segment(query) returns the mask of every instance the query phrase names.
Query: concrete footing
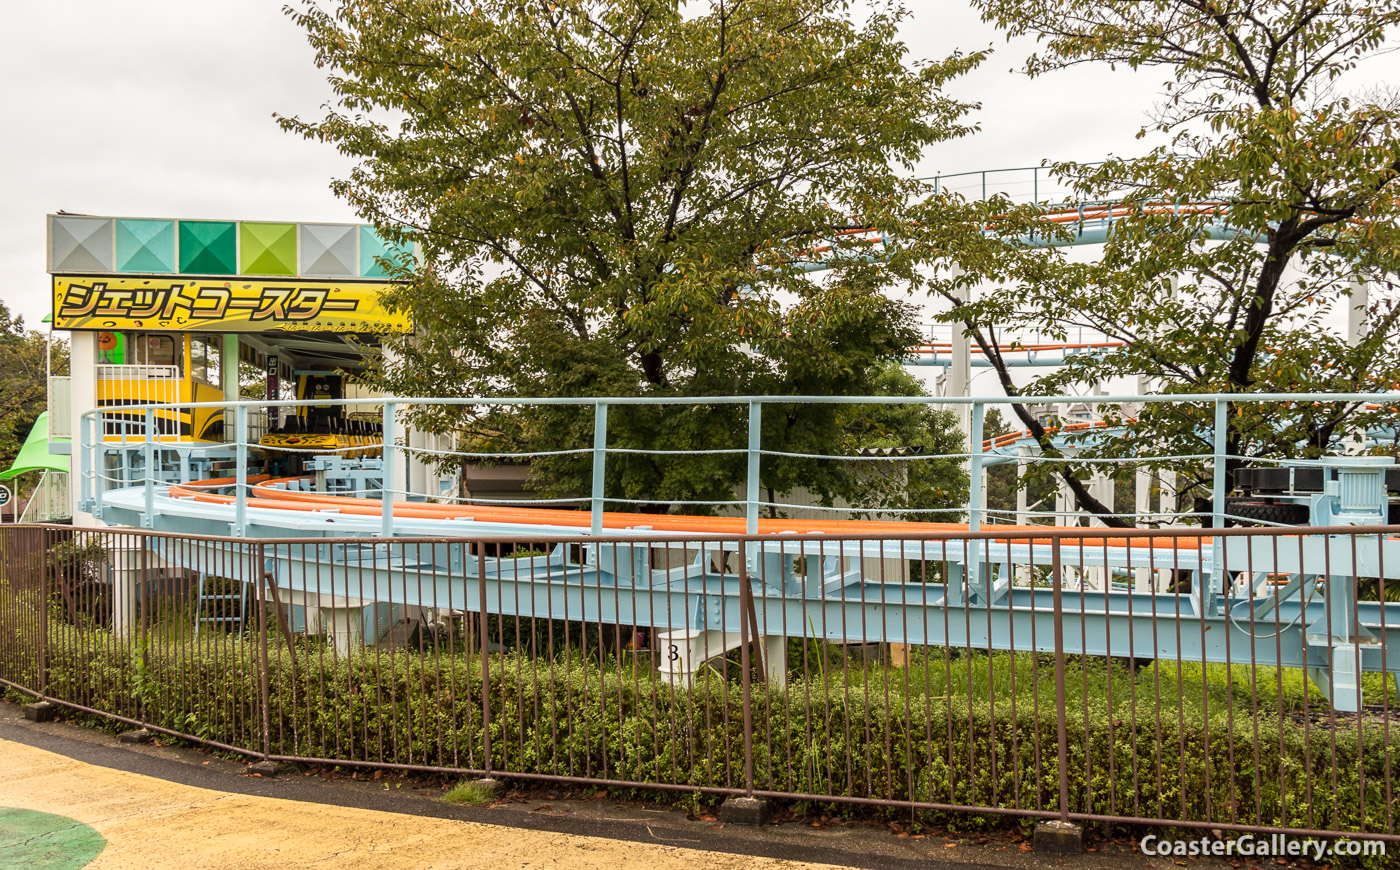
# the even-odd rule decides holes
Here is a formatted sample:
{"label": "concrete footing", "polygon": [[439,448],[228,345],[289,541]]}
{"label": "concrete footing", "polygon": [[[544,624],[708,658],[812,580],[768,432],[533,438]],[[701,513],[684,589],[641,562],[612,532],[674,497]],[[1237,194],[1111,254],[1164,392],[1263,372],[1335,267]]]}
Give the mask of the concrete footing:
{"label": "concrete footing", "polygon": [[1039,822],[1033,833],[1033,850],[1038,853],[1063,855],[1083,853],[1084,849],[1083,828],[1079,825],[1058,820]]}
{"label": "concrete footing", "polygon": [[54,720],[57,710],[56,705],[46,701],[34,702],[23,707],[24,716],[27,720],[35,722],[48,722]]}
{"label": "concrete footing", "polygon": [[250,775],[259,775],[266,778],[274,777],[281,771],[281,764],[271,761],[257,761],[246,766],[246,773]]}
{"label": "concrete footing", "polygon": [[471,781],[473,784],[488,791],[491,795],[493,799],[498,799],[504,795],[505,791],[505,783],[492,777],[486,777]]}
{"label": "concrete footing", "polygon": [[148,730],[143,728],[123,732],[118,735],[119,742],[130,744],[147,744],[151,742],[154,735]]}
{"label": "concrete footing", "polygon": [[719,814],[720,821],[727,824],[758,826],[767,824],[771,816],[771,803],[768,799],[745,797],[729,797],[721,804]]}

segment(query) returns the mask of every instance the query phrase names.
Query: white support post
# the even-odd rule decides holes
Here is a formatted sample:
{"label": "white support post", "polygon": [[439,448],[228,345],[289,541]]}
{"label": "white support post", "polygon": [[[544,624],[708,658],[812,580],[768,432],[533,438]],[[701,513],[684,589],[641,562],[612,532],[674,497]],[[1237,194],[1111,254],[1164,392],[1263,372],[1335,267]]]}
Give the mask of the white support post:
{"label": "white support post", "polygon": [[[82,415],[98,407],[98,332],[75,331],[70,334],[69,418],[77,430],[79,440],[78,450],[83,451],[84,433],[91,452],[86,452],[86,461],[79,461],[80,474],[70,476],[70,488],[74,489],[72,500],[74,526],[99,526],[100,505],[93,500],[100,498],[101,487],[97,475],[103,474],[103,456],[100,446],[103,440],[103,429],[96,415],[88,420],[85,428]],[[84,500],[84,494],[89,502],[89,511],[79,510],[80,502]]]}
{"label": "white support post", "polygon": [[1029,521],[1029,493],[1027,487],[1027,478],[1029,470],[1028,459],[1031,449],[1027,447],[1017,447],[1018,460],[1015,466],[1016,472],[1016,524],[1026,525]]}
{"label": "white support post", "polygon": [[[1364,277],[1357,275],[1348,283],[1349,298],[1347,326],[1347,344],[1355,348],[1364,338],[1368,330],[1369,286]],[[1355,431],[1349,439],[1349,453],[1360,454],[1366,450],[1366,435],[1364,431]]]}
{"label": "white support post", "polygon": [[111,586],[113,607],[112,612],[112,628],[115,635],[129,636],[139,626],[139,608],[137,588],[142,576],[141,560],[143,550],[119,545],[110,551],[104,569]]}
{"label": "white support post", "polygon": [[[1179,479],[1176,471],[1164,470],[1158,473],[1159,501],[1159,511],[1164,514],[1173,514],[1180,510],[1178,489]],[[1173,518],[1163,525],[1175,526],[1177,521]]]}
{"label": "white support post", "polygon": [[[1138,515],[1137,519],[1138,525],[1146,521],[1151,511],[1151,485],[1152,477],[1150,468],[1139,466],[1135,472],[1135,510]],[[1145,566],[1148,560],[1146,554],[1134,553],[1133,548],[1128,548],[1129,558],[1133,563],[1141,563],[1133,572],[1135,588],[1144,591],[1151,591],[1151,569]]]}
{"label": "white support post", "polygon": [[438,495],[437,491],[429,485],[431,465],[435,462],[433,455],[417,452],[429,447],[430,434],[418,430],[405,427],[405,441],[408,446],[415,449],[405,451],[405,470],[408,493],[425,497]]}
{"label": "white support post", "polygon": [[1369,292],[1369,284],[1360,276],[1354,276],[1347,286],[1349,296],[1347,326],[1347,341],[1349,345],[1356,346],[1366,334],[1368,322]]}
{"label": "white support post", "polygon": [[[947,370],[944,395],[950,397],[966,397],[970,395],[971,385],[971,343],[964,333],[964,324],[953,322],[951,332],[951,344],[950,365]],[[960,429],[963,435],[970,438],[971,430],[971,407],[960,404],[955,409]],[[970,291],[964,288],[954,292],[961,302],[970,302]]]}
{"label": "white support post", "polygon": [[[240,347],[239,335],[235,333],[222,334],[222,345],[220,357],[220,379],[224,402],[234,402],[240,399],[239,357]],[[227,433],[228,427],[236,427],[236,413],[226,408],[223,413],[226,435],[225,442],[232,440]]]}

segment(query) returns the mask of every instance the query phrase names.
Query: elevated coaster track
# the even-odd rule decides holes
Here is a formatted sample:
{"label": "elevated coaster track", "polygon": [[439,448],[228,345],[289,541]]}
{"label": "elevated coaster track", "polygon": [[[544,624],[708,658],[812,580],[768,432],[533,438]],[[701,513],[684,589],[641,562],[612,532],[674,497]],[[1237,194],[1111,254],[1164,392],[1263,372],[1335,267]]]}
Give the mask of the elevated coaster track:
{"label": "elevated coaster track", "polygon": [[[1328,483],[1312,500],[1312,528],[1223,529],[1227,502],[1215,498],[1213,528],[1119,531],[1033,526],[985,526],[981,471],[991,459],[980,431],[987,407],[1001,400],[971,399],[975,450],[965,457],[973,473],[966,522],[762,518],[760,508],[798,508],[760,501],[759,475],[762,449],[762,406],[798,403],[959,404],[954,398],[748,397],[744,398],[535,400],[525,399],[383,400],[383,459],[323,466],[314,475],[273,478],[260,473],[247,441],[236,443],[237,475],[200,481],[143,480],[142,485],[105,489],[100,473],[112,454],[136,451],[155,469],[161,436],[157,426],[137,445],[94,439],[103,411],[88,414],[80,459],[86,507],[110,523],[192,535],[216,533],[290,542],[265,547],[266,564],[222,575],[247,582],[246,570],[268,571],[281,595],[347,630],[389,593],[399,606],[421,610],[444,598],[521,617],[632,623],[657,631],[674,652],[665,672],[682,682],[751,629],[776,651],[789,637],[814,635],[844,642],[952,644],[1003,650],[1043,650],[1058,621],[1074,618],[1080,636],[1065,647],[1078,654],[1132,657],[1192,657],[1204,662],[1230,662],[1248,649],[1251,661],[1306,669],[1339,710],[1359,710],[1362,673],[1400,673],[1400,660],[1384,654],[1400,625],[1399,609],[1357,599],[1358,577],[1400,581],[1400,530],[1388,528],[1387,457],[1337,457],[1317,463]],[[400,413],[415,404],[592,406],[598,426],[591,454],[595,480],[588,510],[415,501],[399,482],[398,469],[411,452],[396,436]],[[628,404],[743,404],[750,416],[747,455],[749,477],[743,517],[608,511],[604,469],[611,449],[607,443],[607,410]],[[1224,494],[1225,410],[1233,402],[1396,402],[1395,395],[1318,395],[1093,397],[1097,403],[1191,402],[1215,405],[1217,492]],[[160,551],[159,558],[194,570],[209,564],[197,543]],[[421,543],[410,566],[372,538],[407,537]],[[323,486],[336,474],[349,475],[359,496],[336,495]],[[911,462],[943,457],[876,456],[825,457],[833,461]],[[628,610],[618,611],[601,590],[630,588]],[[352,548],[315,542],[350,535],[364,538]],[[1081,397],[1028,397],[1033,402],[1079,401]],[[910,572],[913,564],[926,566],[918,583]]]}

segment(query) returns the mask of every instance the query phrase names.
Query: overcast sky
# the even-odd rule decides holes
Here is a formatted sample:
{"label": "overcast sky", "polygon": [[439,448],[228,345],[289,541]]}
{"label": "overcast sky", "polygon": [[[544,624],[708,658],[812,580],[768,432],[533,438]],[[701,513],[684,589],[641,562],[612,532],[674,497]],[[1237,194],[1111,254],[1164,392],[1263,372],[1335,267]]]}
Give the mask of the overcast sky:
{"label": "overcast sky", "polygon": [[[346,173],[349,163],[330,148],[279,131],[272,113],[314,115],[331,94],[300,31],[283,14],[279,0],[5,0],[0,30],[0,297],[35,328],[48,310],[44,216],[59,209],[100,215],[350,222],[357,217],[327,189],[330,178]],[[940,57],[953,50],[995,46],[996,52],[983,68],[953,85],[953,95],[982,103],[979,134],[938,147],[920,169],[928,174],[1037,164],[1043,159],[1097,159],[1109,153],[1132,154],[1144,147],[1133,138],[1160,88],[1161,73],[1134,74],[1087,67],[1032,81],[1010,70],[1022,63],[1030,43],[1008,44],[961,0],[913,0],[918,13],[904,33],[915,56]],[[1387,57],[1385,67],[1367,71],[1372,79],[1400,69]]]}

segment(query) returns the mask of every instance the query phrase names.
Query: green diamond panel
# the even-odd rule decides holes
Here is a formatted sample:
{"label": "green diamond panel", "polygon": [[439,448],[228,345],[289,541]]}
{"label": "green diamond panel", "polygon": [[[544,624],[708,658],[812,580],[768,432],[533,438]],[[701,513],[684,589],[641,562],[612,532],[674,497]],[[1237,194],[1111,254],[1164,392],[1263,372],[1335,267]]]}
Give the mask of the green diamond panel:
{"label": "green diamond panel", "polygon": [[116,224],[116,271],[121,272],[150,273],[176,273],[175,238],[174,220],[117,219]]}
{"label": "green diamond panel", "polygon": [[181,220],[178,229],[180,274],[231,275],[237,274],[237,236],[235,223],[220,221],[187,221]]}
{"label": "green diamond panel", "polygon": [[391,277],[377,261],[378,257],[396,260],[409,249],[399,246],[386,243],[371,226],[360,226],[360,275],[365,278],[386,278]]}
{"label": "green diamond panel", "polygon": [[240,227],[240,275],[293,276],[297,275],[297,225],[292,223],[241,222]]}

